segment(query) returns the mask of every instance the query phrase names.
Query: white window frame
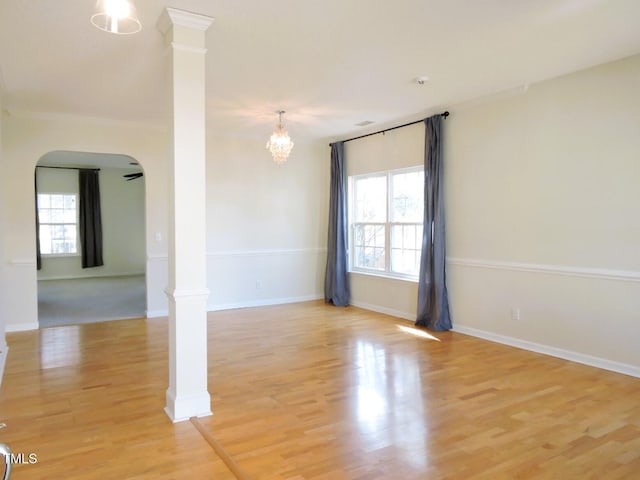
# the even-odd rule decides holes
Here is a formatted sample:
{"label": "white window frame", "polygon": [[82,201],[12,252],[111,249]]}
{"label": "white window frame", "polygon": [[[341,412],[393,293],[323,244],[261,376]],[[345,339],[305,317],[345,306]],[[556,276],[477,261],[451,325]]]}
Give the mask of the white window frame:
{"label": "white window frame", "polygon": [[[392,271],[391,266],[392,254],[391,243],[392,227],[400,225],[406,225],[423,227],[423,221],[417,222],[394,222],[390,220],[393,196],[391,179],[393,175],[416,172],[424,172],[424,166],[401,168],[356,175],[348,176],[348,207],[349,223],[348,240],[349,272],[386,277],[413,281],[418,282],[418,274],[410,274]],[[386,177],[386,211],[385,222],[359,222],[355,221],[356,190],[355,181],[374,177]],[[361,225],[379,225],[385,227],[385,235],[384,252],[385,258],[384,269],[370,268],[357,266],[355,257],[356,249],[354,244],[356,228]],[[419,241],[421,246],[421,235]]]}
{"label": "white window frame", "polygon": [[[48,225],[74,225],[76,228],[76,237],[75,246],[76,244],[75,252],[63,253],[44,253],[44,252],[40,243],[41,256],[50,258],[59,257],[75,257],[80,256],[79,239],[79,195],[75,192],[54,192],[44,191],[42,192],[37,192],[37,196],[42,195],[57,195],[74,196],[76,205],[75,214],[75,223],[65,222],[44,222],[41,218],[41,209],[40,204],[36,205],[39,215],[39,226]],[[40,240],[42,243],[42,239],[40,235]]]}

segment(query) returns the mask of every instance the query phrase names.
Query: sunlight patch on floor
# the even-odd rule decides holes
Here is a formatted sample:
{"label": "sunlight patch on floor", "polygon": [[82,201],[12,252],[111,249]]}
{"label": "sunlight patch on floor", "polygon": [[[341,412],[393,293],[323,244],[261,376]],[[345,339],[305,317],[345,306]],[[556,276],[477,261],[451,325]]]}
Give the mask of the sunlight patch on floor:
{"label": "sunlight patch on floor", "polygon": [[440,340],[436,337],[431,335],[425,331],[420,329],[405,326],[401,325],[397,325],[398,329],[406,333],[416,336],[440,342]]}

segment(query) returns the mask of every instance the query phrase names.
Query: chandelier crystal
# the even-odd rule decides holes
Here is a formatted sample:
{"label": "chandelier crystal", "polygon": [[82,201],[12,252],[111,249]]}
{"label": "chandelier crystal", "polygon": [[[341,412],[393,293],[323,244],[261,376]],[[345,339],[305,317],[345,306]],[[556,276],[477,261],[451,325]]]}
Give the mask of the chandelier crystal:
{"label": "chandelier crystal", "polygon": [[266,144],[266,148],[271,152],[274,161],[278,164],[284,163],[287,159],[294,145],[289,136],[287,131],[282,124],[282,115],[286,112],[281,110],[278,111],[279,119],[277,127]]}
{"label": "chandelier crystal", "polygon": [[107,32],[117,34],[131,34],[136,33],[141,30],[142,26],[137,16],[135,7],[132,2],[125,0],[97,0],[96,9],[94,14],[91,18],[91,23],[98,28]]}

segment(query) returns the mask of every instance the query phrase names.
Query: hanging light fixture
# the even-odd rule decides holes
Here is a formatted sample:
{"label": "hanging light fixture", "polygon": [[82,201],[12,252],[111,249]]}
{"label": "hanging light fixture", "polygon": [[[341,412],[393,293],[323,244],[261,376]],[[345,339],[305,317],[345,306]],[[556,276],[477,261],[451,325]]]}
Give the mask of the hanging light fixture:
{"label": "hanging light fixture", "polygon": [[142,26],[137,16],[135,7],[132,2],[125,0],[98,0],[96,6],[95,12],[91,19],[92,24],[98,28],[107,32],[117,34],[131,34],[136,33],[141,30]]}
{"label": "hanging light fixture", "polygon": [[294,145],[289,136],[286,129],[282,126],[282,115],[286,112],[281,110],[276,112],[279,116],[278,125],[266,145],[266,147],[271,153],[274,161],[279,164],[285,163]]}

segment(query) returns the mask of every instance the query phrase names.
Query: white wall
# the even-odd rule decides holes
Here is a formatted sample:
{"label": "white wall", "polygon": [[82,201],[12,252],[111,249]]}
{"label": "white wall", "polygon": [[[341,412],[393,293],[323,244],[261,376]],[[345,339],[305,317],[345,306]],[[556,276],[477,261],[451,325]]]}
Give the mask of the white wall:
{"label": "white wall", "polygon": [[[640,156],[640,55],[531,86],[526,93],[454,111],[446,122],[445,147],[449,271],[448,282],[453,322],[457,330],[640,376]],[[514,319],[513,309],[519,309],[520,320]]]}
{"label": "white wall", "polygon": [[[0,234],[4,242],[4,265],[7,272],[1,286],[5,296],[0,308],[0,315],[11,330],[37,328],[37,278],[35,264],[34,194],[33,174],[36,163],[45,153],[56,150],[124,154],[135,158],[144,168],[146,185],[146,214],[147,290],[147,304],[149,309],[166,308],[166,299],[163,292],[167,279],[166,269],[154,269],[153,258],[166,255],[167,208],[166,195],[167,188],[166,131],[132,124],[123,124],[94,119],[45,116],[26,116],[10,114],[3,117],[3,154],[0,167],[2,183],[0,202],[7,206],[5,219],[0,226]],[[156,231],[160,239],[156,240]]]}
{"label": "white wall", "polygon": [[[2,381],[7,352],[7,346],[5,338],[5,331],[6,317],[0,312],[0,385]],[[4,286],[8,280],[6,256],[4,236],[0,234],[0,287]],[[4,115],[2,92],[0,88],[0,172],[4,163],[4,154],[2,144],[3,119]],[[0,225],[4,225],[6,216],[5,210],[6,204],[0,197]],[[0,306],[6,304],[6,288],[0,288]],[[0,191],[5,189],[5,184],[6,180],[4,175],[0,175]]]}
{"label": "white wall", "polygon": [[274,163],[262,140],[226,139],[211,137],[207,141],[207,235],[209,306],[210,310],[240,306],[260,305],[323,298],[324,273],[326,260],[330,158],[326,143],[306,143],[298,140],[288,160],[283,166]]}
{"label": "white wall", "polygon": [[[104,266],[84,269],[82,265],[79,244],[77,256],[42,256],[42,268],[38,273],[38,280],[45,280],[55,278],[74,278],[144,274],[146,259],[145,232],[144,177],[128,182],[122,175],[128,171],[120,169],[102,167],[99,174],[101,201],[103,240],[103,252]],[[38,188],[40,192],[65,193],[79,193],[78,171],[72,170],[37,168]]]}
{"label": "white wall", "polygon": [[[392,169],[424,165],[424,146],[425,128],[423,122],[407,127],[345,143],[346,172],[348,176],[382,171]],[[391,279],[352,271],[349,275],[351,291],[351,304],[360,307],[412,320],[416,320],[417,310],[417,281],[401,279]]]}

